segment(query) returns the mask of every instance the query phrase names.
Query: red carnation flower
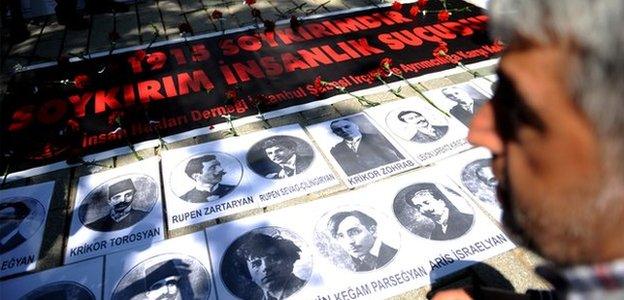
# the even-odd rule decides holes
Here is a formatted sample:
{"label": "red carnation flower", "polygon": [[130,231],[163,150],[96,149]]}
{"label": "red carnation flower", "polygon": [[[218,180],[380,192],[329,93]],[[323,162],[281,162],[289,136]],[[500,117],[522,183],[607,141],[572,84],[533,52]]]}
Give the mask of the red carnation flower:
{"label": "red carnation flower", "polygon": [[178,24],[178,28],[180,33],[183,34],[192,34],[193,32],[193,30],[191,26],[188,22],[185,22]]}
{"label": "red carnation flower", "polygon": [[442,57],[446,56],[449,50],[446,43],[440,43],[433,51],[433,56],[436,57]]}
{"label": "red carnation flower", "polygon": [[396,1],[394,1],[391,6],[391,9],[397,11],[401,10],[402,6],[402,4],[400,2]]}
{"label": "red carnation flower", "polygon": [[418,6],[414,5],[410,8],[409,13],[412,17],[416,17],[420,12],[420,8]]}
{"label": "red carnation flower", "polygon": [[428,0],[419,0],[417,1],[417,5],[420,9],[421,8],[425,7],[428,3]]}
{"label": "red carnation flower", "polygon": [[67,126],[69,130],[74,131],[74,132],[79,130],[80,128],[80,124],[74,119],[69,119],[67,122]]}
{"label": "red carnation flower", "polygon": [[234,90],[227,90],[225,93],[226,99],[230,100],[234,100],[237,96],[237,92]]}
{"label": "red carnation flower", "polygon": [[448,20],[450,16],[450,12],[447,10],[443,10],[439,12],[437,16],[438,17],[438,21],[443,22],[441,21],[446,21]]}
{"label": "red carnation flower", "polygon": [[295,16],[291,16],[290,21],[290,27],[293,29],[297,29],[301,24],[300,20]]}
{"label": "red carnation flower", "polygon": [[256,3],[256,0],[244,0],[244,3],[248,5],[252,5]]}
{"label": "red carnation flower", "polygon": [[392,64],[392,60],[393,59],[385,57],[387,58],[383,58],[380,63],[380,67],[383,69],[389,69]]}
{"label": "red carnation flower", "polygon": [[273,32],[275,29],[275,22],[270,20],[265,20],[263,21],[264,27],[266,32]]}
{"label": "red carnation flower", "polygon": [[145,50],[142,49],[140,50],[135,51],[135,58],[139,61],[143,61],[147,56],[147,54]]}
{"label": "red carnation flower", "polygon": [[89,78],[87,75],[83,74],[79,74],[74,77],[74,83],[75,87],[80,88],[78,89],[83,89],[87,86],[89,82]]}
{"label": "red carnation flower", "polygon": [[211,15],[212,18],[215,19],[219,19],[223,17],[223,13],[222,12],[218,10],[214,10]]}
{"label": "red carnation flower", "polygon": [[321,76],[317,76],[314,80],[313,82],[314,90],[316,90],[315,96],[323,92],[324,90],[324,85],[322,81]]}
{"label": "red carnation flower", "polygon": [[368,73],[368,75],[372,78],[374,78],[381,77],[383,72],[382,71],[381,69],[377,68],[373,70]]}

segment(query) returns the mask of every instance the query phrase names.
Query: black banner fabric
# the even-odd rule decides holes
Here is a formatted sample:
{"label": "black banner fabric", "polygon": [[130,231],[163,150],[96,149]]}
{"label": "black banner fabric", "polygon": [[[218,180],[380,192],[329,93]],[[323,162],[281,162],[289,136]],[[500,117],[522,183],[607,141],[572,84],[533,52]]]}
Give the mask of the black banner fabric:
{"label": "black banner fabric", "polygon": [[[262,27],[225,35],[194,39],[68,63],[60,59],[58,65],[16,73],[12,78],[2,105],[1,122],[2,151],[4,159],[2,170],[10,161],[10,170],[15,171],[104,151],[224,122],[223,115],[242,117],[257,113],[257,105],[264,112],[324,99],[340,93],[337,89],[327,85],[321,89],[313,83],[317,77],[352,91],[378,86],[383,83],[370,75],[385,57],[392,59],[392,70],[408,78],[455,67],[458,62],[469,63],[491,58],[502,50],[486,38],[487,18],[479,8],[459,1],[447,1],[450,18],[440,22],[437,10],[443,10],[435,0],[425,8],[430,14],[415,13],[416,4],[381,8],[302,21],[299,26],[285,25],[269,29]],[[384,79],[388,82],[401,80],[393,75]],[[448,48],[447,55],[439,55],[438,49]]]}

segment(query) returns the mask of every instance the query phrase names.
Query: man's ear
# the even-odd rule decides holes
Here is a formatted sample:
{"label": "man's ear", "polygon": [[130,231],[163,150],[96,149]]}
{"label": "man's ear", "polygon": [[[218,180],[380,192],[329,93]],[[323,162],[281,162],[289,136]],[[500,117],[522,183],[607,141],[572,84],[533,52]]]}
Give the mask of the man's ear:
{"label": "man's ear", "polygon": [[199,181],[199,180],[201,176],[201,174],[199,173],[193,173],[191,177],[194,181]]}
{"label": "man's ear", "polygon": [[372,235],[376,237],[377,235],[377,226],[375,225],[371,225],[373,226],[370,226],[369,230],[372,234]]}

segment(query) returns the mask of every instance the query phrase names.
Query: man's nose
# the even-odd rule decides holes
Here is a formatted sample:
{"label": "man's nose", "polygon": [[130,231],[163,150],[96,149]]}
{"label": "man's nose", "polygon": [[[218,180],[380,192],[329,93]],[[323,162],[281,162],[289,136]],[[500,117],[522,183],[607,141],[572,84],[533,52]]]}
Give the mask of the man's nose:
{"label": "man's nose", "polygon": [[497,133],[494,112],[492,104],[488,102],[481,107],[476,113],[470,125],[468,136],[468,140],[471,144],[488,148],[493,154],[500,154],[503,150],[503,142]]}

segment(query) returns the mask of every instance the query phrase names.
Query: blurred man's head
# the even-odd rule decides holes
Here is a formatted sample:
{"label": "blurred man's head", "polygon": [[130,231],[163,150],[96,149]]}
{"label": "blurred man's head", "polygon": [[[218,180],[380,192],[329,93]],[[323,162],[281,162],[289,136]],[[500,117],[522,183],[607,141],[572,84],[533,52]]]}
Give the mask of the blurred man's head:
{"label": "blurred man's head", "polygon": [[462,89],[458,87],[450,87],[442,89],[442,93],[449,99],[453,101],[458,103],[460,106],[464,107],[468,107],[472,108],[473,104],[474,104],[474,100],[467,92]]}
{"label": "blurred man's head", "polygon": [[330,127],[333,133],[346,140],[353,140],[361,136],[361,133],[358,125],[346,119],[336,120],[330,123]]}
{"label": "blurred man's head", "polygon": [[182,299],[180,287],[182,286],[181,282],[183,278],[188,275],[190,271],[187,264],[177,259],[173,259],[153,265],[145,270],[145,279],[146,290],[145,295],[148,299],[161,300],[167,300]]}
{"label": "blurred man's head", "polygon": [[270,138],[263,143],[262,146],[264,150],[267,157],[272,161],[277,164],[281,165],[286,163],[292,158],[296,151],[297,143],[286,137],[277,137],[275,138]]}
{"label": "blurred man's head", "polygon": [[130,179],[125,179],[109,186],[108,191],[108,205],[113,208],[113,210],[117,212],[121,212],[129,208],[133,202],[136,189],[135,189],[134,185]]}
{"label": "blurred man's head", "polygon": [[328,228],[332,236],[347,253],[353,257],[360,258],[369,253],[373,246],[377,238],[377,222],[369,216],[359,211],[355,211],[340,212],[332,216],[328,222]]}
{"label": "blurred man's head", "polygon": [[507,49],[499,63],[499,82],[492,100],[477,113],[470,128],[469,142],[490,149],[493,154],[493,170],[499,180],[498,195],[504,209],[503,221],[507,228],[548,259],[560,264],[580,264],[610,261],[624,256],[624,240],[620,238],[624,224],[624,145],[624,57],[620,52],[624,44],[624,36],[621,29],[624,24],[624,1],[599,0],[590,2],[579,0],[499,0],[491,2],[491,22],[493,34],[507,44]]}
{"label": "blurred man's head", "polygon": [[185,173],[197,183],[200,184],[205,184],[214,185],[221,182],[222,178],[226,173],[223,169],[220,163],[217,159],[215,155],[206,155],[198,157],[189,160],[185,169]]}

